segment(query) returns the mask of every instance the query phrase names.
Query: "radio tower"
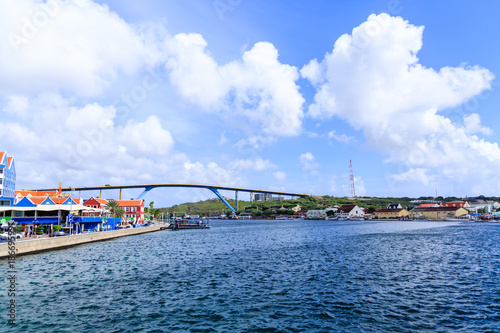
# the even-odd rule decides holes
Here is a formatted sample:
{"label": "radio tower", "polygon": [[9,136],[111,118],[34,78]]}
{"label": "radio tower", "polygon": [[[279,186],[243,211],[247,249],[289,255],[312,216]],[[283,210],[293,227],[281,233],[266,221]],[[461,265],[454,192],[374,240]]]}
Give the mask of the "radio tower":
{"label": "radio tower", "polygon": [[356,196],[355,192],[355,188],[353,172],[352,166],[352,162],[350,159],[350,195],[351,197],[355,197]]}

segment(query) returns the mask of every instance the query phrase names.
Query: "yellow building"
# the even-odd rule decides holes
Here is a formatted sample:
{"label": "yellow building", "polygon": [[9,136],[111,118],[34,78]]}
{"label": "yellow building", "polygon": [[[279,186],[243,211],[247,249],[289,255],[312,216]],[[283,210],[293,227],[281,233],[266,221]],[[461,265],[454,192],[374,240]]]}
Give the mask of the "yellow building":
{"label": "yellow building", "polygon": [[409,212],[405,209],[400,208],[396,209],[380,209],[376,210],[373,214],[375,218],[380,219],[397,219],[409,216]]}
{"label": "yellow building", "polygon": [[430,207],[428,208],[415,208],[410,211],[410,218],[420,217],[425,218],[438,220],[442,220],[448,218],[456,218],[470,213],[467,210],[461,207]]}

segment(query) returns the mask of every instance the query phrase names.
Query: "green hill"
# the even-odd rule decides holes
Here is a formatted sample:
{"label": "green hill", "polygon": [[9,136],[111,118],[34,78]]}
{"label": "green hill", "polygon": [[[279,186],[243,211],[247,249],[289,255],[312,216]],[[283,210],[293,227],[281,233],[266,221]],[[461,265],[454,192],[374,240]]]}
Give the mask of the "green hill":
{"label": "green hill", "polygon": [[[238,214],[245,212],[251,213],[255,216],[265,216],[277,213],[286,214],[291,214],[290,210],[298,205],[304,210],[319,209],[323,209],[329,207],[340,206],[344,204],[354,204],[372,211],[379,208],[385,208],[389,204],[400,204],[404,207],[412,208],[416,205],[409,202],[416,199],[414,198],[405,197],[399,198],[356,197],[356,198],[326,196],[311,196],[289,200],[280,200],[276,199],[264,201],[260,201],[254,202],[252,206],[249,201],[238,201]],[[160,210],[166,215],[171,216],[173,212],[177,216],[190,215],[211,216],[224,214],[229,216],[232,212],[226,207],[224,203],[217,198],[196,202],[190,202],[163,208]],[[445,201],[460,200],[457,198],[443,198],[439,197],[440,201]],[[228,202],[234,207],[236,201],[228,199]],[[429,200],[434,198],[428,197],[422,197],[417,199],[424,200]]]}

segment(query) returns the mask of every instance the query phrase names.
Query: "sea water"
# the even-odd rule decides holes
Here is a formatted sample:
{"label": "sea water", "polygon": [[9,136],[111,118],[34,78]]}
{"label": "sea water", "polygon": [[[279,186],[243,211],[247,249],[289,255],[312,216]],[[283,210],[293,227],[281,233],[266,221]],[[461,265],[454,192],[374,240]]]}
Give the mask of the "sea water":
{"label": "sea water", "polygon": [[1,260],[0,331],[25,332],[415,332],[419,331],[456,332],[500,332],[500,224],[484,223],[338,221],[291,221],[255,220],[243,221],[224,220],[211,222],[212,229],[197,230],[163,231],[20,257],[16,261],[16,326],[8,325],[7,260]]}

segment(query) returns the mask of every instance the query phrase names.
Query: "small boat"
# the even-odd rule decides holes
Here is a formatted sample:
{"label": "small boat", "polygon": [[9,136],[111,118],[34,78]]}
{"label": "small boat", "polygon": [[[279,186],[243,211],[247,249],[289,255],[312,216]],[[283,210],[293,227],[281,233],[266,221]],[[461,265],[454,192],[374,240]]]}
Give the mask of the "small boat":
{"label": "small boat", "polygon": [[172,221],[170,225],[169,224],[168,229],[174,230],[189,229],[206,229],[210,228],[209,221],[208,219],[204,219],[198,218],[200,219],[184,219],[176,220]]}

